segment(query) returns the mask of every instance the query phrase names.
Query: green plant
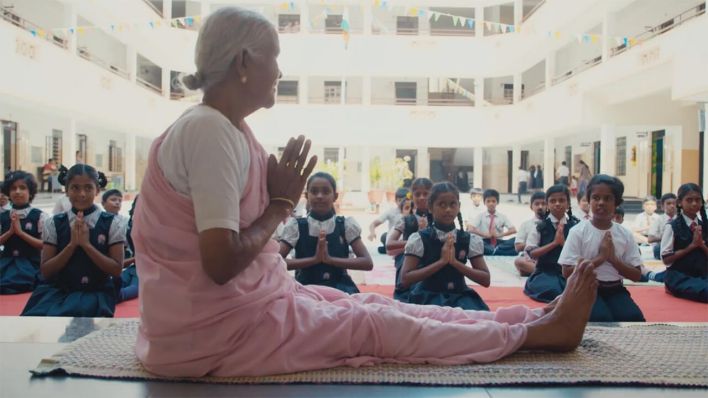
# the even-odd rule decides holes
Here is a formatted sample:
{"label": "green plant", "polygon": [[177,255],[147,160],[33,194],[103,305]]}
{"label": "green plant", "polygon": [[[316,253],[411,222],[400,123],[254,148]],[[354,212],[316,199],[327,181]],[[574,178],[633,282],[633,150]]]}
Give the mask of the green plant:
{"label": "green plant", "polygon": [[383,176],[382,171],[382,166],[380,158],[377,156],[371,161],[370,166],[369,173],[371,188],[374,189],[381,189],[381,181]]}
{"label": "green plant", "polygon": [[336,180],[334,181],[339,181],[339,171],[338,162],[333,161],[329,160],[319,164],[315,171],[316,172],[325,172],[331,175]]}

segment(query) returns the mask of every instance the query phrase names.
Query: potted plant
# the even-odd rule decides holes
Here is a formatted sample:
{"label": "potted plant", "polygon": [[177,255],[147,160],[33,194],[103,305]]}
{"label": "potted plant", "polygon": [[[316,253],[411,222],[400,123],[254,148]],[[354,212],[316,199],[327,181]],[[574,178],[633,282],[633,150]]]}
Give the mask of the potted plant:
{"label": "potted plant", "polygon": [[371,187],[368,193],[368,200],[370,204],[378,210],[378,206],[379,206],[383,199],[383,189],[382,191],[381,186],[383,175],[382,164],[379,157],[374,157],[370,165],[369,173]]}

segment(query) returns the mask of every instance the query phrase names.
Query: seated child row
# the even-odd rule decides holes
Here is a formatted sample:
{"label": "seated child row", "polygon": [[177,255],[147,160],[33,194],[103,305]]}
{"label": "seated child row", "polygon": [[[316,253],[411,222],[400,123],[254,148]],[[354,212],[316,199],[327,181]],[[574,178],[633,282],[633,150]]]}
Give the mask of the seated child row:
{"label": "seated child row", "polygon": [[[50,216],[31,205],[37,191],[37,184],[34,176],[23,171],[15,171],[8,174],[2,186],[3,194],[9,197],[12,207],[0,215],[2,253],[0,257],[0,294],[10,294],[33,292],[21,315],[86,316],[113,316],[116,302],[137,297],[137,275],[132,253],[132,242],[129,237],[132,220],[119,215],[123,196],[119,190],[108,190],[103,196],[103,212],[93,202],[99,191],[106,183],[105,176],[88,165],[78,164],[69,169],[61,168],[58,180],[67,187],[67,193],[72,210]],[[127,234],[129,245],[125,246]]]}

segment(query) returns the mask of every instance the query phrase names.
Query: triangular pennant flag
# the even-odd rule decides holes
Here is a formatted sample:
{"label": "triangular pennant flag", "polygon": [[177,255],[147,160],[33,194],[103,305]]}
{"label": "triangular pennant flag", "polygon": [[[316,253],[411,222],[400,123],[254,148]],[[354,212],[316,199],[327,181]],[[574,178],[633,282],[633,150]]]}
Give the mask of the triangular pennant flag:
{"label": "triangular pennant flag", "polygon": [[294,10],[295,8],[295,4],[292,0],[289,4],[289,8],[290,10]]}
{"label": "triangular pennant flag", "polygon": [[591,35],[591,41],[592,43],[596,43],[599,39],[599,37],[600,36],[592,34],[594,35]]}
{"label": "triangular pennant flag", "polygon": [[151,21],[147,24],[152,28],[154,28],[155,24],[154,26],[154,22]]}
{"label": "triangular pennant flag", "polygon": [[513,32],[512,33],[516,31],[514,30],[516,30],[514,25],[509,25],[509,32]]}
{"label": "triangular pennant flag", "polygon": [[474,29],[474,27],[475,23],[473,19],[469,19],[468,18],[467,23],[470,29]]}
{"label": "triangular pennant flag", "polygon": [[418,12],[418,16],[421,17],[425,17],[426,15],[426,10],[424,9],[419,9]]}
{"label": "triangular pennant flag", "polygon": [[187,26],[193,26],[194,20],[192,17],[187,17],[186,19],[185,17],[185,22]]}
{"label": "triangular pennant flag", "polygon": [[412,7],[411,9],[410,7],[409,14],[407,15],[412,16],[417,16],[418,14],[418,9],[416,7]]}
{"label": "triangular pennant flag", "polygon": [[632,46],[636,45],[637,41],[635,38],[630,38],[629,40],[630,46]]}
{"label": "triangular pennant flag", "polygon": [[74,34],[75,30],[73,27],[71,28],[68,29],[68,30],[70,34]]}
{"label": "triangular pennant flag", "polygon": [[561,33],[560,31],[556,31],[555,33],[555,37],[556,39],[560,39],[561,37]]}

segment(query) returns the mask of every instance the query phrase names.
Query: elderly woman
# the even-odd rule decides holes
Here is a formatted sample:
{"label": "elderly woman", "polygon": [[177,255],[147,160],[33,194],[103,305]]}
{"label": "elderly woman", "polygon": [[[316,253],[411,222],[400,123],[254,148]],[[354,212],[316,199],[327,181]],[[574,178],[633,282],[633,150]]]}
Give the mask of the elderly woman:
{"label": "elderly woman", "polygon": [[299,285],[287,272],[276,242],[270,239],[277,225],[290,214],[317,159],[307,159],[310,142],[301,137],[289,141],[280,161],[265,153],[244,119],[256,110],[273,107],[276,84],[281,74],[278,67],[279,43],[275,27],[259,14],[233,7],[218,10],[203,23],[196,47],[197,72],[184,80],[188,88],[204,90],[203,102],[187,110],[153,143],[134,223],[133,233],[139,267],[141,324],[135,350],[146,369],[163,376],[218,376],[267,375],[346,365],[355,366],[385,362],[452,364],[495,361],[520,349],[572,350],[579,344],[595,297],[595,279],[590,262],[578,266],[562,299],[536,311],[519,305],[489,313],[404,304],[376,294],[349,295],[328,287]]}

